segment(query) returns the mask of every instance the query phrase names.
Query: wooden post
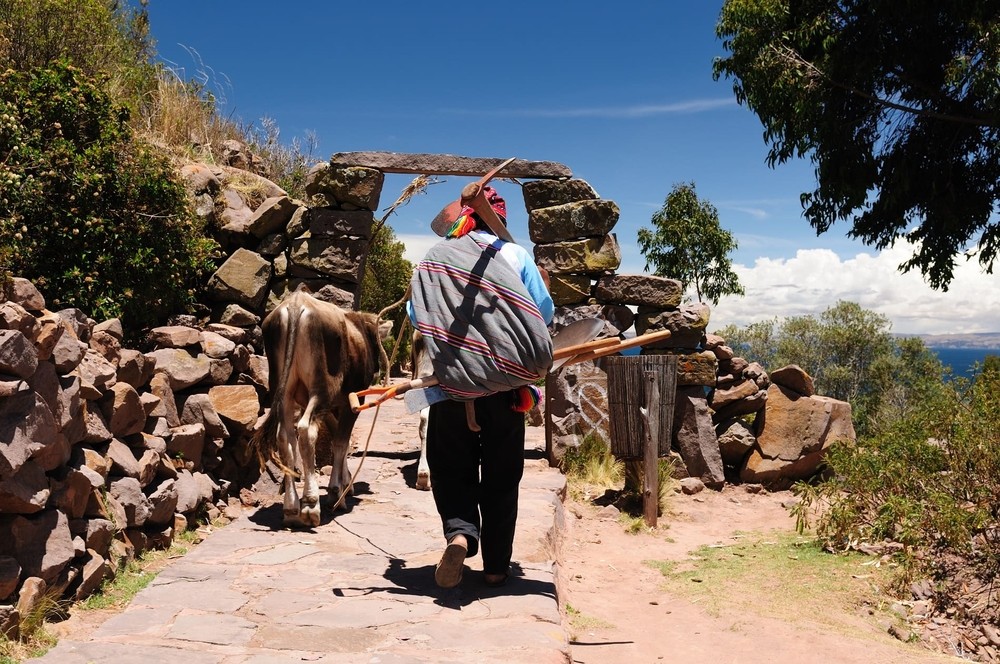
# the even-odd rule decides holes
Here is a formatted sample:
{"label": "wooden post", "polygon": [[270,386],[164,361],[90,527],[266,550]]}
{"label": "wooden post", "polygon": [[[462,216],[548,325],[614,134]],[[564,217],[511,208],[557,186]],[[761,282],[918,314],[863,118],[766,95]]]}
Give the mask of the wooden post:
{"label": "wooden post", "polygon": [[553,447],[553,425],[551,413],[552,410],[551,405],[555,397],[555,390],[549,386],[555,381],[555,373],[550,373],[547,378],[544,387],[544,406],[543,411],[545,442],[545,449],[546,457],[550,467],[558,466]]}
{"label": "wooden post", "polygon": [[644,463],[643,502],[644,519],[647,526],[651,528],[656,528],[659,505],[658,458],[659,424],[659,388],[657,382],[657,373],[650,371],[644,371],[643,376],[645,391],[645,407],[641,409],[643,420],[645,425],[644,452],[643,458]]}
{"label": "wooden post", "polygon": [[676,397],[677,357],[672,355],[644,355],[605,358],[608,381],[608,407],[612,454],[621,459],[644,459],[645,427],[638,410],[646,404],[644,372],[655,372],[660,401],[653,408],[659,411],[658,456],[664,457],[670,454],[671,447],[673,415]]}

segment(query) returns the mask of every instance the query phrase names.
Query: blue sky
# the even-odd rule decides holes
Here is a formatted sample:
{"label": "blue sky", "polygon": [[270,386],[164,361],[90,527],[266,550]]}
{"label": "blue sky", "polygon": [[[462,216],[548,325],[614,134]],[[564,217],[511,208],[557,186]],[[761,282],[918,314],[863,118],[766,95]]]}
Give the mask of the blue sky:
{"label": "blue sky", "polygon": [[[622,210],[615,232],[624,252],[620,273],[642,273],[645,264],[635,240],[675,183],[694,182],[699,196],[717,206],[722,226],[735,234],[740,248],[731,256],[748,296],[724,299],[713,310],[712,327],[766,318],[818,313],[842,298],[889,316],[894,331],[908,333],[988,332],[1000,330],[1000,290],[997,276],[981,274],[976,264],[963,265],[948,294],[935,293],[915,274],[900,276],[894,269],[907,255],[903,247],[881,254],[847,238],[845,223],[818,237],[801,215],[798,195],[813,188],[812,166],[804,160],[768,169],[761,124],[751,112],[735,103],[730,81],[712,79],[712,60],[724,52],[713,31],[722,0],[596,2],[592,0],[488,3],[432,2],[265,2],[258,0],[149,0],[151,27],[160,57],[190,78],[205,74],[210,88],[225,101],[224,111],[249,123],[268,116],[279,125],[284,142],[314,132],[318,139],[317,162],[339,151],[378,150],[546,160],[564,163]],[[427,223],[444,204],[455,198],[467,179],[449,178],[398,211],[389,221],[414,260],[435,240]],[[508,198],[509,223],[516,240],[528,245],[525,212],[515,184],[498,182],[498,190]],[[383,191],[382,205],[389,206],[411,176],[389,176]]]}

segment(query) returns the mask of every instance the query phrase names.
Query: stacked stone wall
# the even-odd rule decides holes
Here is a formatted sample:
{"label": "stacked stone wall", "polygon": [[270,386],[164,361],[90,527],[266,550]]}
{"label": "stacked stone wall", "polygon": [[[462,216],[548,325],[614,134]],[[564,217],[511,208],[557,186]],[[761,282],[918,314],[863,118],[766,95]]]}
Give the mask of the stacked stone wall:
{"label": "stacked stone wall", "polygon": [[15,279],[0,302],[0,633],[15,636],[19,619],[46,597],[83,599],[116,573],[122,564],[145,549],[169,547],[176,535],[197,521],[234,518],[240,511],[240,495],[249,505],[253,494],[239,491],[260,480],[257,460],[248,457],[246,444],[265,402],[268,379],[266,359],[257,353],[252,339],[260,334],[256,318],[241,326],[212,323],[200,328],[192,317],[178,317],[175,324],[151,330],[148,352],[122,347],[122,327],[118,319],[96,322],[78,309],[47,311],[43,295],[25,279]]}
{"label": "stacked stone wall", "polygon": [[235,170],[196,164],[187,166],[182,170],[198,209],[210,228],[217,228],[226,258],[209,280],[207,295],[211,322],[224,323],[260,318],[276,306],[286,294],[304,284],[319,298],[349,309],[357,309],[360,296],[360,285],[384,178],[382,172],[369,168],[321,163],[311,169],[306,182],[306,201],[294,200],[274,184],[258,178],[256,191],[263,200],[256,204],[240,182],[253,175],[234,176]]}

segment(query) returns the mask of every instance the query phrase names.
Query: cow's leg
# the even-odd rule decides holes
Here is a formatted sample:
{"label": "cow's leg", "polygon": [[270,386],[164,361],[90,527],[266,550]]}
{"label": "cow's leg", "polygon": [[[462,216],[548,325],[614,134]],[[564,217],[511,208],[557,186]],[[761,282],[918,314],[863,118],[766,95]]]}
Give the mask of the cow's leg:
{"label": "cow's leg", "polygon": [[[332,441],[333,463],[328,489],[327,496],[331,506],[337,505],[340,500],[342,493],[347,492],[349,496],[353,491],[350,473],[347,462],[347,457],[350,447],[350,437],[357,415],[344,416],[338,419],[331,414],[328,419],[329,430],[334,432]],[[342,508],[345,503],[341,503]]]}
{"label": "cow's leg", "polygon": [[282,421],[279,425],[277,434],[279,451],[281,462],[286,469],[283,474],[283,521],[285,525],[296,525],[299,521],[299,498],[295,484],[295,476],[291,471],[296,467],[295,450],[297,446],[294,435],[295,430],[289,422]]}
{"label": "cow's leg", "polygon": [[430,490],[431,486],[430,469],[427,461],[426,440],[429,408],[425,408],[420,411],[420,419],[418,429],[418,435],[420,442],[420,452],[417,473],[416,488],[422,490]]}
{"label": "cow's leg", "polygon": [[309,400],[297,425],[298,434],[300,471],[303,479],[303,493],[300,504],[299,517],[303,524],[307,526],[319,526],[321,518],[318,482],[315,466],[316,445],[319,434],[319,423],[314,414],[319,402],[315,396]]}

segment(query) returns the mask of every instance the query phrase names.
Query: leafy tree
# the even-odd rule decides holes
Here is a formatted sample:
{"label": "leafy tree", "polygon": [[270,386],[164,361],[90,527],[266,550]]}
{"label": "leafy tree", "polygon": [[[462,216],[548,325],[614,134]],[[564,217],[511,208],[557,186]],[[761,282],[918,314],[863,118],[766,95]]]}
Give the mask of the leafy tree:
{"label": "leafy tree", "polygon": [[155,69],[152,64],[153,47],[145,5],[147,0],[141,0],[140,7],[118,0],[0,0],[0,71],[8,69],[23,71],[49,66],[61,60],[67,60],[90,78],[107,77],[103,86],[116,102],[130,105],[134,112],[138,105],[156,86]]}
{"label": "leafy tree", "polygon": [[877,403],[871,410],[866,429],[876,434],[887,433],[902,422],[911,421],[948,410],[954,400],[954,391],[947,381],[948,371],[934,352],[927,348],[923,341],[917,337],[893,339],[894,348],[891,354],[875,359],[872,372],[873,392],[879,395]]}
{"label": "leafy tree", "polygon": [[957,257],[973,244],[981,265],[990,273],[1000,245],[1000,225],[996,216],[1000,176],[1000,11],[995,3],[880,0],[849,2],[842,0],[726,0],[715,30],[729,55],[714,62],[714,77],[732,78],[737,100],[755,112],[763,123],[771,167],[795,157],[809,157],[815,166],[816,190],[801,195],[805,216],[820,234],[839,220],[853,220],[848,235],[884,250],[903,237],[916,243],[915,254],[899,267],[902,271],[918,268],[934,288],[948,289]]}
{"label": "leafy tree", "polygon": [[0,73],[0,181],[3,191],[0,212],[0,272],[32,279],[53,307],[75,306],[98,318],[120,317],[130,337],[191,305],[213,268],[214,243],[203,236],[204,229],[190,208],[186,191],[169,161],[144,142],[135,140],[128,123],[129,113],[76,68],[60,63],[48,68]]}
{"label": "leafy tree", "polygon": [[[360,307],[363,311],[378,312],[402,299],[408,288],[413,271],[413,264],[402,257],[406,246],[397,239],[391,227],[380,223],[373,235],[369,247],[362,284]],[[407,323],[405,307],[400,306],[385,316],[393,322],[393,334],[386,341],[387,353],[391,353],[395,338],[401,327]],[[397,352],[396,364],[408,359],[410,346],[409,339],[411,335],[405,335]]]}
{"label": "leafy tree", "polygon": [[[866,432],[880,413],[883,421],[893,410],[882,411],[886,398],[906,399],[926,380],[940,384],[942,368],[934,355],[917,338],[902,345],[890,334],[890,323],[885,316],[865,309],[856,303],[840,301],[817,316],[803,316],[755,323],[744,330],[731,325],[719,332],[737,352],[771,370],[795,363],[812,376],[818,393],[852,403],[853,422],[860,433]],[[891,389],[898,378],[901,390],[894,394]],[[895,412],[905,412],[905,403],[896,407]]]}
{"label": "leafy tree", "polygon": [[991,373],[1000,375],[1000,355],[987,354],[983,361],[982,373]]}
{"label": "leafy tree", "polygon": [[736,274],[732,271],[729,254],[737,248],[737,242],[731,233],[720,226],[717,209],[708,202],[699,200],[693,183],[675,185],[665,200],[663,207],[652,216],[653,229],[642,228],[637,232],[640,248],[646,260],[645,270],[654,267],[654,274],[680,280],[687,286],[694,286],[698,301],[709,300],[714,306],[724,294],[743,295],[744,291]]}

